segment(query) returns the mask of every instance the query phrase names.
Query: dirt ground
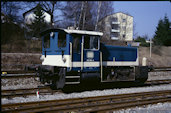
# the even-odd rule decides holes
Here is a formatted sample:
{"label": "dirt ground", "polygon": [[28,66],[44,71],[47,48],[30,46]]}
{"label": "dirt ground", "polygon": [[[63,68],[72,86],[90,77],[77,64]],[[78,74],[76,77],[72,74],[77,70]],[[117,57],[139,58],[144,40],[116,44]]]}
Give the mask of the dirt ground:
{"label": "dirt ground", "polygon": [[[39,53],[1,53],[1,70],[10,69],[23,69],[25,64],[41,64],[40,58],[41,54]],[[152,47],[152,54],[150,58],[150,51],[149,47],[139,47],[139,60],[140,66],[142,63],[142,58],[145,57],[147,58],[148,64],[149,65],[153,65],[155,67],[160,67],[167,66],[165,67],[171,66],[171,47]],[[6,65],[8,64],[13,64],[11,65]]]}

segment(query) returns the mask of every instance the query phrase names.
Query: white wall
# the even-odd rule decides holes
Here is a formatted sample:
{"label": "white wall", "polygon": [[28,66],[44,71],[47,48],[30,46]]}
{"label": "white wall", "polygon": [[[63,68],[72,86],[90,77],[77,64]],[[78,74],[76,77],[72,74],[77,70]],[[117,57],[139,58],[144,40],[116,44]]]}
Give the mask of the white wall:
{"label": "white wall", "polygon": [[[35,18],[34,9],[33,11],[26,13],[25,17],[24,18],[24,22],[27,24],[31,24]],[[46,21],[44,22],[50,23],[51,22],[51,18],[50,14],[46,13],[48,12],[43,11],[43,12],[45,16],[44,20]]]}
{"label": "white wall", "polygon": [[[111,37],[112,23],[111,18],[117,17],[115,18],[119,19],[117,20],[119,24],[119,30],[118,34],[119,34],[118,38],[119,40],[132,41],[133,39],[133,17],[123,13],[116,13],[112,15],[110,15],[106,17],[101,21],[97,24],[101,25],[104,26],[104,30],[102,31],[107,38],[113,38]],[[126,19],[126,21],[124,22],[121,21],[124,19]],[[123,34],[125,34],[125,38],[123,38]],[[124,25],[126,28],[127,29],[124,29]],[[103,22],[103,25],[102,24]]]}

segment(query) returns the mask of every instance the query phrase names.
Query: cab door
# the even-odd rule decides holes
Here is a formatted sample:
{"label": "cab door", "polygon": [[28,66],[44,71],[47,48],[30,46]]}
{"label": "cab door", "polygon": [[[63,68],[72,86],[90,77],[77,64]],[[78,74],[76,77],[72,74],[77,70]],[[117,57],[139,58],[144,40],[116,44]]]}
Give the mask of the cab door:
{"label": "cab door", "polygon": [[82,35],[74,34],[72,34],[72,53],[73,51],[72,58],[72,62],[73,62],[75,66],[74,65],[75,69],[74,67],[75,70],[80,70],[81,69],[80,65],[81,59],[81,47],[82,39]]}
{"label": "cab door", "polygon": [[83,62],[84,66],[83,64],[84,68],[83,66],[84,71],[99,71],[100,69],[100,58],[99,43],[99,36],[85,35],[84,38],[84,43],[83,58]]}

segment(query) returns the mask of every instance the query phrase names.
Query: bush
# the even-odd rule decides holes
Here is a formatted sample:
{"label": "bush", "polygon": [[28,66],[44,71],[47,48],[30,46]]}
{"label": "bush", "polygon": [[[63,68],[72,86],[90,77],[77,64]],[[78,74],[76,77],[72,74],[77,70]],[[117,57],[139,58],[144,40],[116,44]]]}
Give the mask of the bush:
{"label": "bush", "polygon": [[147,37],[145,36],[146,37],[142,37],[138,36],[137,39],[133,40],[136,42],[140,42],[140,46],[149,47],[150,45],[150,44],[146,42]]}

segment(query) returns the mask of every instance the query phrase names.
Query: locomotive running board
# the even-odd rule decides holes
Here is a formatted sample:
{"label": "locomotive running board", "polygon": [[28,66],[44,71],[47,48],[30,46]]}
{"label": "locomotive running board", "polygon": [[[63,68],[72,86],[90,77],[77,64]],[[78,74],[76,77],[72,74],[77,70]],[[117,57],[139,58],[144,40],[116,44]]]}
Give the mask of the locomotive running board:
{"label": "locomotive running board", "polygon": [[80,78],[80,76],[67,76],[64,78]]}
{"label": "locomotive running board", "polygon": [[65,82],[65,84],[80,84],[80,82]]}
{"label": "locomotive running board", "polygon": [[80,84],[80,79],[79,81],[80,77],[81,76],[65,76],[65,79],[68,79],[73,80],[71,79],[75,79],[77,80],[69,81],[65,82],[65,84]]}

